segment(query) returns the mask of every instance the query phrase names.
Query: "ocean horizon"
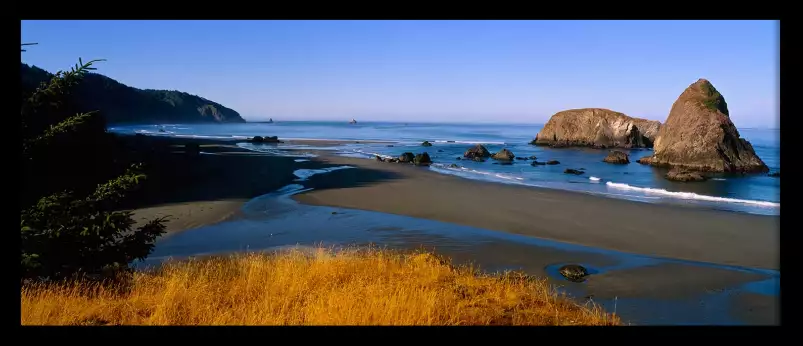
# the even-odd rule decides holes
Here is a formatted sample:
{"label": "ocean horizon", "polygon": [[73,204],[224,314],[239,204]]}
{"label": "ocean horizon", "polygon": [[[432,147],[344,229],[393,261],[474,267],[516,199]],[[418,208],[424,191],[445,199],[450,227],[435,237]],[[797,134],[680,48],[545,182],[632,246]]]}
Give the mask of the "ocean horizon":
{"label": "ocean horizon", "polygon": [[[248,150],[288,156],[313,156],[302,151],[326,150],[336,155],[372,159],[376,156],[397,157],[404,152],[427,152],[435,163],[428,168],[436,172],[475,180],[574,191],[642,202],[671,204],[765,215],[780,215],[780,179],[761,174],[717,174],[706,182],[684,183],[664,180],[665,169],[642,165],[635,162],[641,157],[651,155],[652,149],[617,149],[629,153],[631,164],[615,165],[602,162],[609,150],[585,148],[551,148],[528,144],[542,128],[544,124],[478,123],[441,123],[370,121],[353,123],[329,121],[279,121],[273,123],[255,122],[223,124],[112,125],[109,132],[132,135],[138,133],[149,135],[232,140],[243,140],[256,136],[276,136],[284,140],[329,140],[354,142],[335,146],[327,145],[264,145],[241,142],[237,145]],[[780,129],[745,127],[738,129],[742,138],[751,142],[757,154],[772,171],[780,171]],[[538,161],[557,160],[561,164],[552,166],[530,166],[530,160],[516,160],[510,165],[502,165],[493,160],[478,162],[457,159],[474,144],[483,144],[492,154],[505,147],[519,157],[537,156]],[[566,168],[583,169],[585,173],[581,175],[563,174]],[[423,141],[432,142],[432,147],[420,146]]]}

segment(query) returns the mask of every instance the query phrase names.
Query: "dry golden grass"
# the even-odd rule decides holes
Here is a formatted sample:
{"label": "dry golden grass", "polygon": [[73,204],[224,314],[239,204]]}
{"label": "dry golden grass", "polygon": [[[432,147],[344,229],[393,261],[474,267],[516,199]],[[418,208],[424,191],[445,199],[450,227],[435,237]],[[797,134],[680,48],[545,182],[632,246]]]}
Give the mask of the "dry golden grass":
{"label": "dry golden grass", "polygon": [[334,252],[319,248],[312,254],[296,250],[276,255],[250,254],[172,262],[158,270],[136,273],[127,293],[95,285],[77,283],[56,286],[28,285],[21,290],[21,325],[38,325],[112,324],[116,325],[617,325],[620,320],[590,304],[582,306],[557,293],[542,279],[534,279],[515,274],[485,275],[469,267],[454,267],[437,256],[427,253],[407,254],[375,249]]}

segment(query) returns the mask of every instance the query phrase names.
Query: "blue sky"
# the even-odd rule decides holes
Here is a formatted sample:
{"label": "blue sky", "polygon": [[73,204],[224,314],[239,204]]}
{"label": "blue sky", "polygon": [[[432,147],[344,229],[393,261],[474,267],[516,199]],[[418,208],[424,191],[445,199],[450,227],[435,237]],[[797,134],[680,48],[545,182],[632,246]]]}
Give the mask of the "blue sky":
{"label": "blue sky", "polygon": [[739,127],[778,127],[779,101],[779,46],[777,21],[22,21],[22,42],[39,42],[22,55],[22,61],[52,71],[69,68],[79,59],[105,58],[96,71],[133,87],[180,90],[205,97],[238,111],[248,120],[268,119],[295,120],[341,119],[422,121],[543,123],[557,111],[573,108],[596,107],[609,108],[633,116],[664,121],[677,95],[699,78],[708,78],[727,99],[734,123]]}

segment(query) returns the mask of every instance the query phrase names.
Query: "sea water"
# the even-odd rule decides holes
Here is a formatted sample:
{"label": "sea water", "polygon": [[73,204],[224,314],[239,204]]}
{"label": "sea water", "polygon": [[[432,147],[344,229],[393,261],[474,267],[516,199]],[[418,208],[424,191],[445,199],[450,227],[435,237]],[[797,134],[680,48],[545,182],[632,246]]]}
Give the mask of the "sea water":
{"label": "sea water", "polygon": [[[439,173],[492,182],[577,191],[650,203],[666,203],[750,213],[773,215],[780,215],[780,179],[761,174],[720,174],[705,182],[685,183],[667,181],[664,177],[666,170],[636,163],[636,159],[653,154],[650,149],[623,150],[630,155],[631,164],[618,165],[601,162],[609,151],[586,148],[552,148],[536,146],[528,144],[543,126],[538,124],[464,124],[361,122],[354,124],[343,122],[292,122],[226,124],[178,124],[113,126],[109,131],[125,134],[141,133],[151,135],[238,140],[243,140],[237,144],[246,149],[280,155],[289,153],[284,149],[303,149],[328,150],[338,155],[370,159],[376,156],[398,156],[404,152],[427,152],[435,163],[429,169]],[[740,136],[751,142],[758,156],[774,171],[780,171],[780,130],[774,129],[740,128]],[[493,153],[505,147],[519,157],[536,156],[538,161],[557,160],[561,164],[530,166],[531,160],[515,160],[512,165],[500,165],[494,160],[479,162],[458,159],[469,147],[480,143]],[[255,135],[274,136],[287,140],[294,139],[343,140],[353,142],[338,146],[274,146],[254,145],[244,141]],[[583,175],[563,174],[565,168],[583,169]],[[420,145],[425,139],[434,145],[428,148]],[[449,167],[453,163],[459,167]]]}

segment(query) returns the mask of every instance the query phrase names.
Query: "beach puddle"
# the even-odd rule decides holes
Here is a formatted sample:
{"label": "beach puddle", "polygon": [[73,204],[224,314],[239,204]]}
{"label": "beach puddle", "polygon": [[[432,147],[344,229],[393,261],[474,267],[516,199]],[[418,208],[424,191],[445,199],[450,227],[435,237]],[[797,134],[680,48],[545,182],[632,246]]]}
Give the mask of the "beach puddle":
{"label": "beach puddle", "polygon": [[[591,300],[602,305],[610,312],[616,311],[625,323],[640,324],[732,324],[771,323],[776,320],[777,309],[765,299],[777,299],[780,276],[778,271],[733,267],[637,255],[442,222],[376,212],[332,207],[303,205],[292,199],[293,195],[311,190],[303,185],[306,178],[314,174],[326,174],[330,170],[297,170],[299,182],[251,200],[243,205],[241,218],[182,232],[158,241],[152,255],[138,266],[156,265],[168,259],[231,253],[242,251],[277,251],[297,247],[312,249],[319,246],[334,248],[372,245],[401,250],[427,249],[452,258],[456,265],[472,264],[487,272],[514,270],[530,275],[545,276],[562,291],[580,301]],[[589,274],[583,283],[570,282],[557,272],[563,264],[580,264],[587,268]],[[661,276],[677,283],[657,281],[651,276],[661,270]],[[733,298],[741,292],[752,294],[759,297]],[[684,291],[683,295],[675,295],[667,290]],[[679,280],[688,276],[698,280]]]}

